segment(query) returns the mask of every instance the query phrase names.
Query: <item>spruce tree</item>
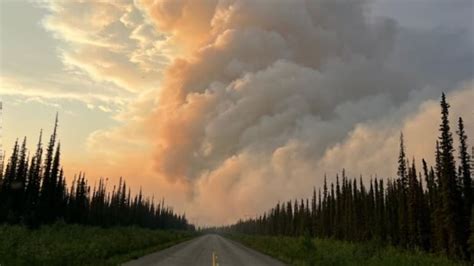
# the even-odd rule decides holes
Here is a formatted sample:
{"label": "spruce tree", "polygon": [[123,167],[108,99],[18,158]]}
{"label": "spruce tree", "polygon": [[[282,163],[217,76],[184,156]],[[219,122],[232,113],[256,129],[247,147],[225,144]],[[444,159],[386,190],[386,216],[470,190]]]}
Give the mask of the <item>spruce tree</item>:
{"label": "spruce tree", "polygon": [[466,255],[466,250],[462,240],[463,238],[463,228],[462,209],[463,205],[460,196],[460,191],[458,191],[457,182],[456,169],[454,157],[453,139],[449,123],[449,105],[446,100],[445,94],[443,93],[440,105],[441,107],[441,118],[439,143],[440,147],[440,190],[442,202],[442,217],[441,224],[444,237],[442,246],[449,256],[464,258]]}
{"label": "spruce tree", "polygon": [[26,137],[25,137],[21,146],[20,150],[17,164],[18,164],[14,179],[12,185],[11,198],[12,204],[11,209],[12,207],[12,213],[11,222],[15,223],[19,222],[20,217],[23,213],[24,204],[25,196],[25,191],[27,175],[28,163],[26,141],[27,143]]}
{"label": "spruce tree", "polygon": [[52,222],[54,219],[54,211],[53,213],[54,205],[54,199],[56,183],[55,177],[52,176],[53,160],[57,135],[58,121],[58,113],[56,115],[55,125],[48,146],[46,150],[46,157],[44,163],[43,174],[40,195],[40,216],[43,222],[48,223]]}
{"label": "spruce tree", "polygon": [[19,159],[20,147],[19,149],[18,138],[15,142],[12,154],[6,167],[4,178],[2,184],[0,196],[0,222],[11,221],[9,222],[14,222],[15,218],[15,213],[13,208],[14,204],[14,191],[16,186],[15,181],[17,174]]}
{"label": "spruce tree", "polygon": [[463,238],[463,244],[467,241],[468,236],[471,234],[470,227],[471,212],[473,203],[472,194],[472,183],[471,176],[470,159],[470,155],[468,152],[467,138],[464,127],[463,119],[459,116],[458,123],[458,128],[457,133],[459,137],[459,158],[460,162],[459,169],[460,167],[459,176],[459,181],[461,186],[461,190],[463,195],[463,201],[464,205],[462,211],[463,221],[464,225],[464,229],[462,234]]}
{"label": "spruce tree", "polygon": [[35,154],[32,158],[31,161],[28,173],[28,178],[26,187],[25,198],[25,220],[27,224],[31,227],[35,227],[39,225],[38,210],[40,188],[41,178],[41,166],[43,150],[42,145],[42,132],[41,130]]}
{"label": "spruce tree", "polygon": [[400,244],[403,246],[407,246],[408,242],[409,230],[408,226],[407,199],[408,177],[407,162],[405,150],[403,132],[400,135],[400,148],[398,162],[398,178],[397,182],[398,208],[398,214],[399,234]]}
{"label": "spruce tree", "polygon": [[419,188],[416,171],[415,160],[413,159],[412,165],[408,172],[408,183],[407,208],[408,206],[407,213],[407,221],[408,227],[409,245],[412,247],[419,246],[420,244],[419,220],[420,206],[419,198],[418,196]]}
{"label": "spruce tree", "polygon": [[462,182],[462,188],[464,204],[464,216],[469,220],[471,215],[470,214],[472,206],[473,201],[472,200],[472,185],[470,163],[470,155],[468,152],[467,138],[464,127],[463,119],[460,117],[458,121],[458,128],[457,133],[459,137],[459,141],[460,145],[459,147],[459,151],[460,169],[461,167],[460,175]]}

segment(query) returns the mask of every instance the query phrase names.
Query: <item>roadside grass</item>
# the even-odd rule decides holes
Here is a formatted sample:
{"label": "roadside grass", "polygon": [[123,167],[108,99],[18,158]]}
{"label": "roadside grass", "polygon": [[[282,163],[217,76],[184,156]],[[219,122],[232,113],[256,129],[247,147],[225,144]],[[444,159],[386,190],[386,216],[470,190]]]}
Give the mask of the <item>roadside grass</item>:
{"label": "roadside grass", "polygon": [[326,265],[377,266],[381,265],[394,266],[422,266],[426,265],[433,266],[469,265],[469,263],[450,260],[446,257],[419,251],[410,251],[404,250],[391,246],[386,246],[376,242],[360,243],[354,243],[329,239],[313,239],[302,237],[282,237],[260,236],[253,236],[237,234],[227,235],[226,236],[245,245],[282,261],[291,265],[303,266],[310,265]]}
{"label": "roadside grass", "polygon": [[31,230],[21,226],[0,225],[0,265],[116,265],[193,238],[197,234],[191,232],[154,230],[135,227],[119,227],[105,228],[77,225],[69,225],[58,223],[53,225],[43,226],[39,229]]}

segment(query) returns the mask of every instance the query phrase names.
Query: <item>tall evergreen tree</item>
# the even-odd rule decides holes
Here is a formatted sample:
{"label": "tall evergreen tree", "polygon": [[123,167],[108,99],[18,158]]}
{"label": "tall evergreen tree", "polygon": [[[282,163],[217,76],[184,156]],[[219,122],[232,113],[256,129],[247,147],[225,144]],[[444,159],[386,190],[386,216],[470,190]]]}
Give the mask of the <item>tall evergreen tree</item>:
{"label": "tall evergreen tree", "polygon": [[459,137],[459,154],[460,166],[461,170],[459,174],[460,174],[462,182],[462,186],[464,201],[464,216],[469,220],[471,215],[470,214],[473,202],[472,197],[472,184],[470,162],[470,155],[468,152],[467,138],[464,127],[463,119],[460,117],[458,121],[458,128],[457,133]]}
{"label": "tall evergreen tree", "polygon": [[42,130],[40,134],[35,154],[34,155],[31,160],[26,188],[25,197],[25,221],[29,226],[36,227],[38,224],[38,210],[39,198],[41,179],[41,167],[43,150],[42,145]]}
{"label": "tall evergreen tree", "polygon": [[1,210],[0,215],[2,215],[0,218],[7,221],[14,222],[14,208],[13,210],[14,203],[14,199],[13,195],[16,188],[15,180],[17,176],[17,170],[18,168],[20,148],[17,139],[15,142],[12,154],[6,167],[0,195],[0,203],[2,207]]}
{"label": "tall evergreen tree", "polygon": [[458,191],[455,161],[453,153],[454,151],[452,134],[450,130],[449,119],[449,105],[446,100],[445,94],[443,92],[440,106],[441,104],[441,114],[440,135],[439,139],[440,147],[440,184],[442,203],[442,221],[441,221],[443,236],[443,243],[442,247],[446,250],[449,255],[453,256],[464,257],[466,251],[462,242],[463,237],[462,218],[461,212],[462,204],[460,196],[460,191]]}
{"label": "tall evergreen tree", "polygon": [[10,219],[10,222],[14,222],[14,223],[18,222],[23,211],[24,205],[24,201],[28,163],[26,143],[26,137],[25,137],[21,146],[20,150],[17,164],[18,164],[15,175],[12,185],[11,196],[12,211]]}
{"label": "tall evergreen tree", "polygon": [[[458,178],[460,182],[464,205],[461,211],[464,225],[463,228],[464,229],[461,235],[463,237],[462,241],[463,245],[468,240],[468,236],[472,233],[470,229],[471,210],[473,205],[472,190],[471,168],[470,165],[470,155],[468,152],[467,137],[465,132],[463,119],[459,116],[458,123],[458,128],[457,133],[459,137],[459,159],[460,163],[459,167],[460,169]],[[465,253],[470,251],[465,249]]]}
{"label": "tall evergreen tree", "polygon": [[56,194],[55,190],[56,186],[56,182],[55,177],[52,176],[53,160],[55,149],[57,135],[58,121],[58,114],[56,114],[55,124],[48,146],[46,150],[46,156],[44,164],[43,174],[40,195],[40,205],[39,205],[41,217],[42,220],[47,223],[54,221],[54,213],[52,209],[54,205],[54,195]]}
{"label": "tall evergreen tree", "polygon": [[408,178],[407,160],[405,151],[404,138],[402,132],[400,135],[400,149],[398,161],[398,169],[397,173],[399,177],[397,191],[398,189],[398,213],[399,233],[400,245],[404,246],[408,245],[409,231],[408,225],[407,202]]}

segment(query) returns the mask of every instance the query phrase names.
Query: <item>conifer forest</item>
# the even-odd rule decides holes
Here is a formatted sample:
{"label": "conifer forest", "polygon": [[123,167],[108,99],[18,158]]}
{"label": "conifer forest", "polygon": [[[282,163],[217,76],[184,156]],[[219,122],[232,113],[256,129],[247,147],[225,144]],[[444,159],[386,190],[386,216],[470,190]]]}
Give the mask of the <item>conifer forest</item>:
{"label": "conifer forest", "polygon": [[[444,254],[452,258],[468,259],[473,255],[474,239],[472,232],[474,228],[474,221],[472,187],[472,165],[463,120],[460,116],[455,123],[450,123],[449,110],[450,106],[443,93],[440,104],[441,110],[441,118],[439,126],[439,139],[433,144],[436,161],[436,165],[428,165],[423,158],[418,159],[408,157],[402,133],[400,139],[397,178],[378,177],[370,180],[368,184],[363,182],[361,178],[347,177],[344,170],[336,177],[336,183],[327,183],[325,176],[323,188],[314,189],[311,198],[281,202],[269,211],[256,218],[240,221],[224,230],[249,234],[276,236],[308,236],[360,242],[375,241],[413,250],[421,250]],[[458,137],[459,147],[453,147],[453,137]]]}
{"label": "conifer forest", "polygon": [[88,182],[85,173],[80,173],[68,180],[61,166],[61,146],[57,138],[58,118],[56,117],[55,126],[46,146],[44,147],[41,132],[36,148],[33,152],[28,151],[26,138],[21,142],[17,141],[6,164],[2,162],[0,174],[0,223],[21,224],[34,228],[59,221],[63,221],[67,223],[99,226],[103,227],[135,225],[153,229],[171,229],[184,230],[193,229],[193,226],[189,224],[184,214],[175,213],[173,209],[165,204],[164,199],[157,201],[153,198],[143,196],[141,191],[133,195],[127,185],[125,179],[120,178],[119,183],[114,185],[111,190],[107,183],[108,179],[102,179],[92,186]]}

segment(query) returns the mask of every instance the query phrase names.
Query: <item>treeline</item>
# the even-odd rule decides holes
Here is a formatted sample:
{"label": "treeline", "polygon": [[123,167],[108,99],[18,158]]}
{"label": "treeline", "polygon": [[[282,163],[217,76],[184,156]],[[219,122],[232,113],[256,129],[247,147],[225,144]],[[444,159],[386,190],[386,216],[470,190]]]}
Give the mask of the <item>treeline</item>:
{"label": "treeline", "polygon": [[49,224],[60,220],[70,223],[101,226],[105,227],[134,225],[156,229],[167,229],[194,230],[193,226],[188,223],[184,215],[176,214],[172,208],[165,206],[163,199],[157,204],[153,198],[144,197],[141,191],[136,195],[132,196],[129,188],[124,180],[120,179],[118,186],[113,186],[112,192],[107,191],[107,180],[101,179],[92,189],[83,173],[76,175],[68,188],[61,162],[61,148],[57,138],[58,118],[48,144],[44,150],[41,132],[35,153],[30,157],[30,153],[27,148],[26,137],[21,145],[16,141],[11,155],[5,168],[2,159],[0,171],[0,223],[23,224],[34,228],[44,224]]}
{"label": "treeline", "polygon": [[308,234],[314,237],[332,238],[353,241],[365,241],[374,240],[410,249],[422,249],[428,251],[447,254],[450,258],[469,259],[473,251],[474,240],[471,231],[474,227],[471,169],[466,135],[462,118],[458,120],[457,134],[459,138],[458,163],[456,167],[453,143],[453,138],[448,120],[449,106],[443,93],[441,101],[441,118],[439,139],[436,144],[436,164],[432,167],[428,166],[425,160],[421,160],[421,170],[416,164],[414,158],[410,163],[406,156],[403,135],[400,138],[400,152],[398,162],[398,177],[394,179],[372,179],[367,187],[361,179],[348,178],[343,169],[341,177],[336,176],[336,182],[328,185],[325,177],[322,191],[314,191],[311,199],[289,201],[285,203],[279,203],[267,213],[257,218],[242,221],[224,230],[251,234],[298,236]]}

